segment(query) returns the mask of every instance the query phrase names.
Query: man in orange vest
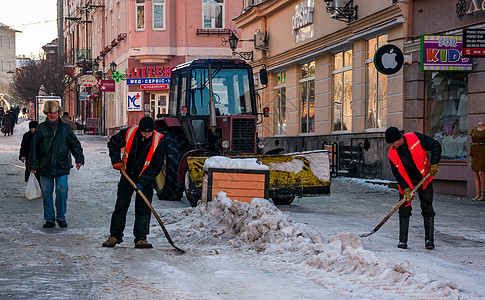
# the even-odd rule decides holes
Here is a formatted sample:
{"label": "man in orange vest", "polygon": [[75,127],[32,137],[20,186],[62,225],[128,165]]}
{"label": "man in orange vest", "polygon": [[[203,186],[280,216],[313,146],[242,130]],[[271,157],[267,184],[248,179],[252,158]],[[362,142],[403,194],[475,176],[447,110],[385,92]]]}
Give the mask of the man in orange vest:
{"label": "man in orange vest", "polygon": [[[114,169],[119,170],[124,169],[127,175],[136,183],[137,189],[134,189],[127,179],[122,175],[118,185],[117,198],[114,211],[112,215],[110,229],[110,237],[101,245],[104,247],[112,247],[123,242],[122,238],[125,227],[127,211],[130,205],[132,195],[135,190],[141,190],[150,202],[152,201],[155,178],[160,172],[163,166],[166,149],[162,134],[154,131],[154,122],[151,117],[145,116],[140,121],[138,126],[133,126],[123,129],[112,137],[108,143],[109,155]],[[146,241],[149,230],[151,212],[149,208],[140,196],[136,193],[135,202],[135,220],[133,232],[135,245],[135,248],[152,248],[152,245]],[[120,156],[123,148],[123,158]]]}
{"label": "man in orange vest", "polygon": [[[435,213],[432,205],[433,195],[432,179],[438,172],[438,166],[441,156],[441,146],[439,142],[428,136],[415,132],[407,133],[403,135],[396,127],[389,127],[385,133],[386,142],[391,146],[388,154],[393,174],[398,182],[400,194],[400,202],[404,196],[408,201],[399,208],[399,216],[400,226],[398,247],[406,250],[408,237],[409,219],[412,211],[411,202],[414,196],[411,192],[415,185],[419,183],[428,172],[431,175],[417,191],[421,205],[421,213],[424,219],[425,237],[425,249],[434,249],[434,219]],[[431,158],[429,161],[427,156],[426,151],[431,151]]]}

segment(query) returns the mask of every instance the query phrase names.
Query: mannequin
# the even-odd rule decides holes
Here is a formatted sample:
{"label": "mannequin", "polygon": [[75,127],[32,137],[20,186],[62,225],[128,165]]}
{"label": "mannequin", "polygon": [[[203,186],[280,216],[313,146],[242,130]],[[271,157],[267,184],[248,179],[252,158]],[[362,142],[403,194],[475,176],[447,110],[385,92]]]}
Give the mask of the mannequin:
{"label": "mannequin", "polygon": [[477,195],[472,201],[485,201],[485,126],[484,122],[479,122],[477,127],[473,128],[471,132],[471,137],[472,141],[470,153],[471,159],[471,167],[473,171],[474,179],[475,186]]}

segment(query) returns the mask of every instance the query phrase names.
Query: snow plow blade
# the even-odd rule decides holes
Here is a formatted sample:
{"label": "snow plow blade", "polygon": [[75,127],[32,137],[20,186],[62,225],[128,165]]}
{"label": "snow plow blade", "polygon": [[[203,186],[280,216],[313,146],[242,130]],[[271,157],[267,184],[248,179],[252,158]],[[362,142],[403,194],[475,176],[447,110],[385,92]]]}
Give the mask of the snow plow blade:
{"label": "snow plow blade", "polygon": [[[267,155],[251,155],[231,156],[231,158],[256,158],[262,164],[268,166],[270,170],[269,187],[269,198],[275,198],[291,196],[319,196],[330,195],[330,175],[329,156],[327,150],[318,150],[314,151],[308,151],[285,154]],[[201,195],[203,179],[203,167],[205,160],[209,157],[189,157],[187,160],[192,191],[197,195]]]}

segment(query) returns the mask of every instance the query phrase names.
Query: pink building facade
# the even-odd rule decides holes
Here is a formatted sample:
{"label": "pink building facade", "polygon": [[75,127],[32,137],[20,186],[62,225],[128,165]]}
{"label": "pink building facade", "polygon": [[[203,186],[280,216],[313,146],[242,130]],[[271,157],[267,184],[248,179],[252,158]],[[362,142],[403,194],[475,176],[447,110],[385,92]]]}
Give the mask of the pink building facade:
{"label": "pink building facade", "polygon": [[[65,0],[64,11],[69,13],[71,19],[82,18],[78,20],[65,22],[65,45],[67,56],[80,50],[86,54],[84,58],[75,57],[75,77],[86,75],[82,68],[95,70],[86,74],[98,78],[97,86],[87,87],[76,84],[77,94],[84,97],[79,101],[86,120],[92,118],[100,120],[99,130],[107,135],[122,127],[136,124],[141,117],[149,115],[155,118],[166,111],[167,107],[171,69],[181,63],[199,58],[232,58],[232,53],[228,46],[224,47],[221,43],[221,38],[228,38],[230,31],[237,29],[232,19],[240,13],[242,8],[242,1],[212,0],[179,1],[157,0],[116,0],[94,1]],[[114,92],[106,92],[99,79],[112,80],[115,75]],[[115,74],[110,70],[110,65],[117,65]]]}

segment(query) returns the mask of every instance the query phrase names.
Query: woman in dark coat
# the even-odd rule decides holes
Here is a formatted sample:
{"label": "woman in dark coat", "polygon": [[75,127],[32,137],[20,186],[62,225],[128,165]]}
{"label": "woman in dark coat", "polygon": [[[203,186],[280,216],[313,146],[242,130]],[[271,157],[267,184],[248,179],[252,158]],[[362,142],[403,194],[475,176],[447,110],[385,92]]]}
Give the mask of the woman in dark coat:
{"label": "woman in dark coat", "polygon": [[[29,131],[28,131],[24,134],[22,139],[20,151],[19,158],[26,166],[25,175],[25,182],[27,182],[29,178],[30,174],[30,170],[28,167],[28,162],[30,150],[31,143],[33,135],[38,124],[39,123],[35,121],[31,121],[30,123],[29,121]],[[36,176],[39,181],[41,176],[37,173],[35,173],[35,177]]]}
{"label": "woman in dark coat", "polygon": [[4,136],[8,135],[9,137],[13,129],[13,125],[14,119],[12,114],[10,110],[8,110],[4,116],[2,120],[2,131],[4,134]]}

